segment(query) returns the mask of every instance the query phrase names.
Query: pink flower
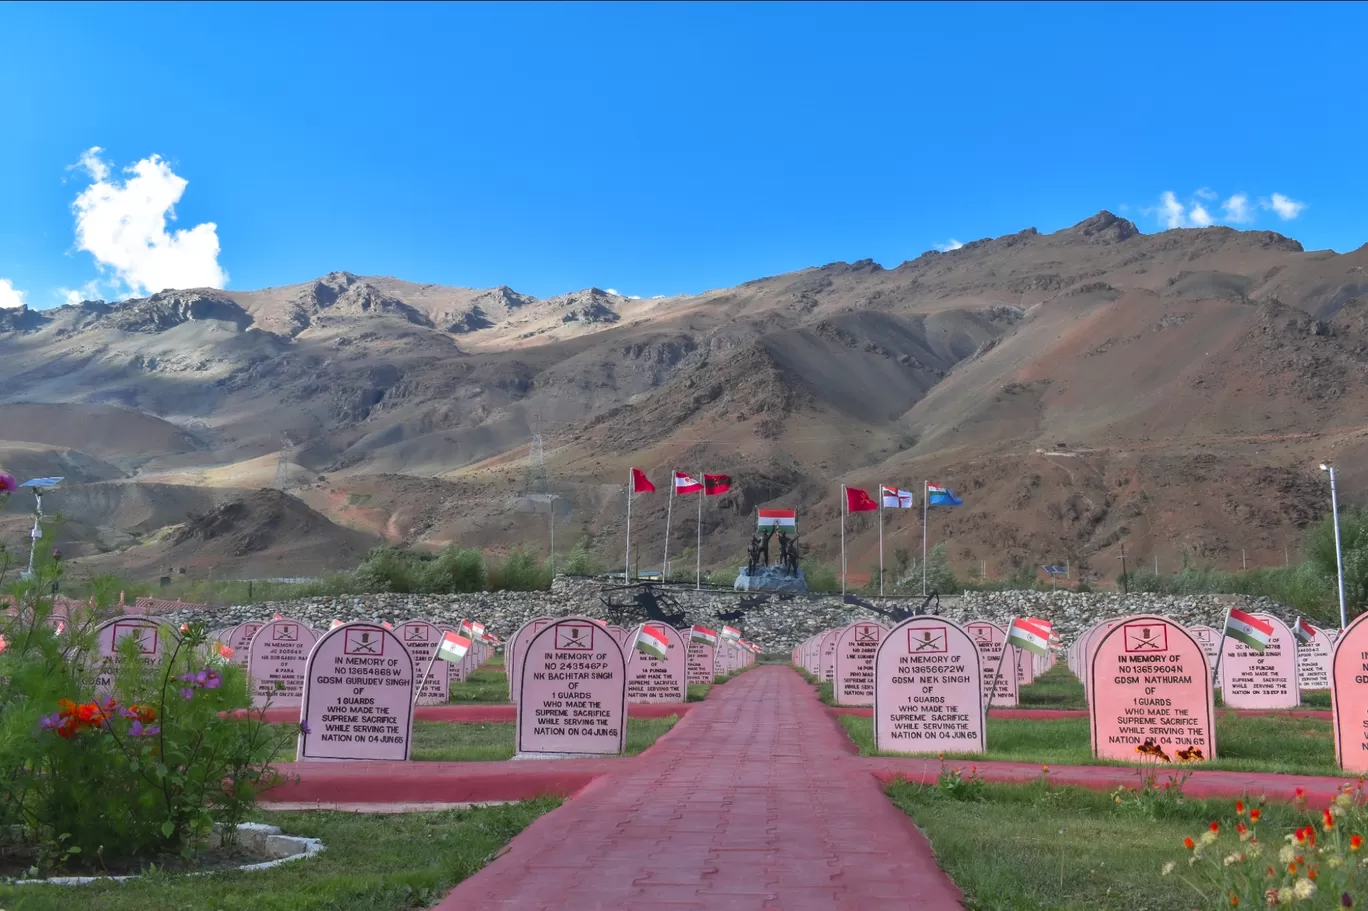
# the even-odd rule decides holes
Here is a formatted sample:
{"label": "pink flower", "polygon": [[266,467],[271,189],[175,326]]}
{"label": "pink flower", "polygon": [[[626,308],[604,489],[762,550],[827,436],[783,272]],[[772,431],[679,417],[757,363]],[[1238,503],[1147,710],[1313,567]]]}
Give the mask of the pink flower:
{"label": "pink flower", "polygon": [[0,472],[0,494],[8,494],[18,490],[18,484],[13,476],[4,472]]}

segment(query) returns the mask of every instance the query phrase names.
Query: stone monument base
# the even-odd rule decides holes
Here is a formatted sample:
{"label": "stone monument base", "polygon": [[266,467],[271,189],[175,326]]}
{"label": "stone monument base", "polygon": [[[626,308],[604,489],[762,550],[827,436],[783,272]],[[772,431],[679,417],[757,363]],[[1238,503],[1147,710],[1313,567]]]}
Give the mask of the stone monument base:
{"label": "stone monument base", "polygon": [[756,568],[754,575],[749,575],[747,567],[741,567],[734,584],[734,589],[739,591],[805,594],[808,590],[804,570],[800,567],[796,574],[791,574],[781,567],[761,565]]}

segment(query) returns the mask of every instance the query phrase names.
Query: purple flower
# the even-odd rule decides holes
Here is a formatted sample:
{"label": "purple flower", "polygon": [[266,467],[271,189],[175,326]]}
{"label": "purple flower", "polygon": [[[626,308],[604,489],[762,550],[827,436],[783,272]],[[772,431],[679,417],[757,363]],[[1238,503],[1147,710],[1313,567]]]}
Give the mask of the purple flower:
{"label": "purple flower", "polygon": [[62,717],[57,713],[53,713],[48,715],[43,716],[40,722],[40,729],[45,730],[55,730],[60,723]]}
{"label": "purple flower", "polygon": [[306,720],[301,720],[300,725],[299,723],[301,733],[308,735],[311,733],[310,728]]}
{"label": "purple flower", "polygon": [[60,549],[53,548],[52,553],[52,558],[55,560],[60,561],[62,557],[62,553]]}
{"label": "purple flower", "polygon": [[143,735],[143,726],[140,720],[135,719],[129,726],[127,732],[130,737],[139,737]]}
{"label": "purple flower", "polygon": [[207,670],[202,670],[194,676],[194,683],[199,686],[205,686],[207,683]]}
{"label": "purple flower", "polygon": [[222,685],[222,679],[220,675],[210,669],[204,672],[206,678],[201,684],[207,689],[215,689]]}
{"label": "purple flower", "polygon": [[0,494],[8,494],[18,490],[18,484],[13,476],[4,472],[0,472]]}
{"label": "purple flower", "polygon": [[157,736],[160,732],[160,725],[152,725],[147,727],[143,731],[143,736],[148,737]]}
{"label": "purple flower", "polygon": [[194,694],[194,690],[191,688],[182,688],[180,691],[182,698],[187,701],[191,700]]}

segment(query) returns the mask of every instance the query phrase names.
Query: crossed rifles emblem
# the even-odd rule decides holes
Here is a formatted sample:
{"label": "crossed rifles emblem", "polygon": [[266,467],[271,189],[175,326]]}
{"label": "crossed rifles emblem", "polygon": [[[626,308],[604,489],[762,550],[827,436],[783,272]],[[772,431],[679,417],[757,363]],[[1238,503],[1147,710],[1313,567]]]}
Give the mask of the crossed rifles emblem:
{"label": "crossed rifles emblem", "polygon": [[941,644],[940,634],[928,630],[922,632],[922,639],[916,643],[916,647],[913,651],[921,651],[931,649],[939,648]]}

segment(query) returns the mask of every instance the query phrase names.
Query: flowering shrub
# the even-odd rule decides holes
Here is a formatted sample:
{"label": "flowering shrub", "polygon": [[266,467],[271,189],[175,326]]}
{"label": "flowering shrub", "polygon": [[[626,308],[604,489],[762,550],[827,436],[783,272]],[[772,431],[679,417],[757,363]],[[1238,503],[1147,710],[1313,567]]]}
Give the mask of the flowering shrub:
{"label": "flowering shrub", "polygon": [[979,802],[985,799],[985,780],[977,774],[977,766],[971,766],[969,775],[965,776],[958,767],[949,770],[945,770],[942,759],[942,768],[938,777],[937,786],[940,793],[948,798],[961,801]]}
{"label": "flowering shrub", "polygon": [[1160,786],[1156,774],[1141,769],[1138,773],[1140,780],[1140,787],[1120,786],[1112,791],[1111,795],[1121,815],[1137,817],[1154,821],[1176,817],[1185,802],[1183,787],[1190,775],[1171,776]]}
{"label": "flowering shrub", "polygon": [[1368,886],[1368,854],[1362,850],[1368,826],[1362,779],[1355,785],[1346,785],[1327,806],[1315,812],[1307,804],[1303,791],[1298,788],[1296,806],[1305,816],[1305,823],[1279,839],[1274,837],[1266,844],[1258,838],[1262,807],[1237,800],[1233,820],[1212,821],[1204,831],[1183,840],[1187,863],[1173,861],[1164,865],[1163,874],[1179,876],[1205,899],[1207,908],[1294,906],[1307,909],[1353,908]]}
{"label": "flowering shrub", "polygon": [[18,832],[7,845],[0,836],[0,852],[27,858],[39,869],[65,867],[114,872],[137,869],[170,856],[189,858],[204,846],[215,822],[231,827],[245,818],[260,791],[275,780],[268,762],[297,730],[273,731],[257,715],[244,719],[223,715],[251,703],[244,671],[211,655],[204,628],[191,625],[177,636],[163,629],[166,646],[158,663],[143,660],[132,637],[118,643],[119,661],[107,680],[107,692],[96,690],[98,660],[93,630],[104,613],[97,603],[86,614],[67,618],[60,633],[51,621],[51,602],[37,595],[46,585],[16,587],[23,608],[17,617],[0,620],[8,646],[0,655],[0,679],[9,678],[11,685],[0,688],[0,780],[0,832]]}

